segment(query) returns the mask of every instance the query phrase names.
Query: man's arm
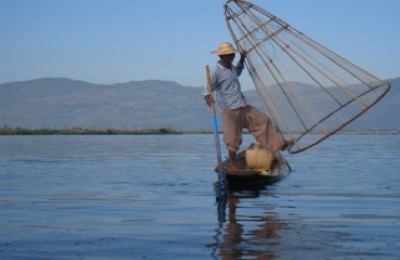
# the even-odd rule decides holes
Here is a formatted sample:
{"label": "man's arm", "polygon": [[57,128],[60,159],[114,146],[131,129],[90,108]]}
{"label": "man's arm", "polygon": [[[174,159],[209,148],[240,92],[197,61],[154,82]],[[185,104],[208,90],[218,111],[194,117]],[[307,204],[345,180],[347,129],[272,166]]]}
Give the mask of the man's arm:
{"label": "man's arm", "polygon": [[240,76],[243,70],[244,66],[244,62],[247,55],[247,52],[243,50],[240,53],[241,56],[239,61],[238,62],[236,66],[238,76]]}
{"label": "man's arm", "polygon": [[209,66],[207,64],[206,68],[207,84],[204,91],[204,97],[207,105],[210,107],[215,103],[212,93],[213,91],[213,85],[212,78]]}

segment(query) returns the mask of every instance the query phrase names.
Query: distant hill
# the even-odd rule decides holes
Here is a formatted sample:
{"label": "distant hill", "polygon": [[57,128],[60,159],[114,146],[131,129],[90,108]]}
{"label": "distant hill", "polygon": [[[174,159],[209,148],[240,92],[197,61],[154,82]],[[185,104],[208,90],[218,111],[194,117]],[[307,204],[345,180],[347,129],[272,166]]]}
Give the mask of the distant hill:
{"label": "distant hill", "polygon": [[376,130],[383,130],[396,131],[400,130],[400,77],[392,80],[389,80],[392,86],[391,89],[384,98],[362,116],[349,125],[347,129]]}
{"label": "distant hill", "polygon": [[[377,104],[372,107],[364,114],[346,127],[345,130],[353,130],[368,131],[372,130],[387,131],[396,131],[400,130],[400,116],[398,115],[400,111],[400,77],[395,79],[389,80],[391,84],[391,89]],[[302,93],[302,99],[306,101],[306,103],[313,104],[319,104],[310,106],[313,107],[317,107],[321,108],[321,111],[331,111],[324,109],[324,101],[315,102],[319,99],[324,100],[326,95],[315,97],[315,93],[311,93],[313,88],[307,85],[297,83],[294,88],[302,90],[298,93]],[[259,105],[258,99],[256,91],[252,91],[245,94],[250,100],[251,98],[253,104]]]}
{"label": "distant hill", "polygon": [[[43,78],[34,80],[0,84],[0,127],[45,128],[71,128],[75,127],[92,128],[109,128],[140,129],[169,127],[179,130],[210,130],[210,113],[202,97],[203,87],[195,87],[183,86],[174,82],[157,80],[135,81],[113,84],[96,84],[64,78]],[[371,130],[400,130],[400,120],[398,114],[400,110],[400,78],[391,80],[392,89],[385,98],[362,117],[351,125],[350,129]],[[260,106],[255,90],[244,92],[253,105]]]}
{"label": "distant hill", "polygon": [[185,87],[173,82],[153,80],[122,83],[106,85],[93,84],[86,82],[62,78],[45,78],[29,81],[8,83],[0,85],[0,126],[6,124],[10,127],[25,127],[36,128],[40,127],[55,128],[85,127],[90,128],[144,128],[173,127],[177,129],[203,129],[207,128],[208,111],[202,97],[202,88]]}

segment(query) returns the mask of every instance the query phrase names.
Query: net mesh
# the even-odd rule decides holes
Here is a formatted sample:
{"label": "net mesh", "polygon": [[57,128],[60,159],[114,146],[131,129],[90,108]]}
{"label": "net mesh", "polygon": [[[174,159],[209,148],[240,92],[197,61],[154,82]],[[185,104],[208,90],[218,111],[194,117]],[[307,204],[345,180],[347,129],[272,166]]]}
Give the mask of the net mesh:
{"label": "net mesh", "polygon": [[225,5],[225,17],[228,28],[234,41],[239,49],[247,51],[246,65],[260,97],[269,115],[283,133],[289,138],[294,138],[297,142],[289,149],[289,153],[297,153],[305,150],[319,143],[344,127],[362,114],[381,99],[390,90],[390,83],[381,80],[346,60],[287,24],[287,23],[258,6],[246,1],[238,0],[228,0]]}

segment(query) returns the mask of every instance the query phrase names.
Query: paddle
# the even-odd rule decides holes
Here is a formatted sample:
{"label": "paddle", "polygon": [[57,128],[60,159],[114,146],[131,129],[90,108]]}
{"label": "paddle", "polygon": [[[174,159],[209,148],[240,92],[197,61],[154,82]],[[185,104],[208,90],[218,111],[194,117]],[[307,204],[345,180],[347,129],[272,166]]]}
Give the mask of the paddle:
{"label": "paddle", "polygon": [[[217,167],[219,187],[219,197],[226,197],[226,192],[225,175],[223,171],[222,164],[221,156],[221,152],[219,136],[217,119],[215,106],[215,102],[211,102],[210,106],[212,127],[213,127],[214,138],[216,149]],[[212,95],[211,79],[210,70],[209,66],[207,64],[206,66],[207,88],[209,94]]]}

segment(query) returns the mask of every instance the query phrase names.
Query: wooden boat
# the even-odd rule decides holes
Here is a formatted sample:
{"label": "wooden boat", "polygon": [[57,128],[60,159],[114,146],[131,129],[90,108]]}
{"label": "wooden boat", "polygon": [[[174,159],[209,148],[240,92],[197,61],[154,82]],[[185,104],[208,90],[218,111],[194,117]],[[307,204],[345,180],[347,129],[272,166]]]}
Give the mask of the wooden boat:
{"label": "wooden boat", "polygon": [[[230,172],[226,170],[227,160],[222,162],[222,167],[224,170],[228,187],[250,187],[248,188],[264,186],[268,185],[273,184],[281,180],[290,174],[291,170],[289,163],[285,160],[280,152],[276,152],[271,167],[270,171],[260,170],[248,169],[246,162],[246,150],[241,150],[237,155],[237,163],[245,170],[239,173],[235,172]],[[218,172],[218,167],[216,167],[214,171]]]}

